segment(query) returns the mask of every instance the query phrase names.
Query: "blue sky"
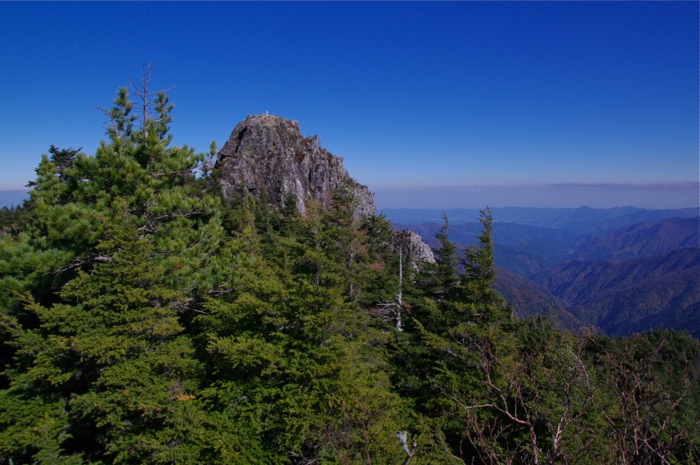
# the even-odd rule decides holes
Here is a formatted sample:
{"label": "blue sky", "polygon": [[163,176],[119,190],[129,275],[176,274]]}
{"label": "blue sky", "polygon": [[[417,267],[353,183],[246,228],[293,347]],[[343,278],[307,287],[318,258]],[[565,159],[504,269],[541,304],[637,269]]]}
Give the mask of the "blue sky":
{"label": "blue sky", "polygon": [[206,151],[213,139],[222,147],[234,126],[247,115],[268,112],[299,121],[303,135],[318,134],[324,147],[343,158],[351,175],[376,193],[379,207],[479,208],[485,206],[635,206],[659,208],[697,206],[699,162],[698,2],[536,2],[240,3],[236,2],[70,3],[0,3],[0,163],[0,190],[22,188],[34,175],[34,169],[49,146],[76,147],[92,154],[104,135],[104,116],[96,107],[109,107],[117,87],[139,81],[143,62],[154,63],[153,88],[167,88],[175,105],[174,142]]}

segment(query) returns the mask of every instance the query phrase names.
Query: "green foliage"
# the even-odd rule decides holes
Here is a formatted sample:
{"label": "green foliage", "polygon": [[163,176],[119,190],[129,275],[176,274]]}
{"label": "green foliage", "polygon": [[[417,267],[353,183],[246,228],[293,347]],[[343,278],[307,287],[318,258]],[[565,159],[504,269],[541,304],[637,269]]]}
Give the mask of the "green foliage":
{"label": "green foliage", "polygon": [[[199,365],[185,325],[203,297],[222,283],[222,266],[202,270],[204,261],[219,249],[223,231],[217,212],[219,200],[203,193],[194,174],[199,158],[190,148],[168,147],[167,126],[169,107],[163,95],[156,99],[156,111],[160,116],[135,129],[127,91],[121,90],[112,111],[111,144],[103,143],[92,158],[71,150],[50,149],[51,157],[45,156],[39,166],[31,195],[32,222],[19,235],[3,237],[0,285],[3,291],[3,354],[9,356],[3,370],[6,381],[0,406],[0,422],[5,426],[0,448],[7,459],[60,462],[57,458],[116,463],[124,461],[198,463],[206,440],[202,436],[207,419],[197,398]],[[50,442],[25,434],[30,431],[54,431]]]}
{"label": "green foliage", "polygon": [[0,243],[0,463],[77,464],[148,463],[158,464],[361,463],[445,464],[526,463],[694,463],[700,458],[697,419],[700,414],[697,341],[679,332],[659,331],[624,339],[562,333],[543,318],[514,322],[502,298],[493,289],[495,274],[490,210],[482,211],[480,240],[460,257],[448,236],[448,220],[438,234],[437,263],[415,266],[385,217],[357,218],[350,192],[339,189],[329,207],[309,202],[305,216],[300,215],[291,195],[278,210],[269,207],[265,199],[248,196],[226,204],[220,200],[209,158],[187,147],[172,147],[169,126],[173,107],[164,93],[149,93],[146,82],[138,94],[140,116],[126,89],[120,89],[109,115],[108,137],[92,155],[52,146],[38,165],[29,201],[17,209],[3,210]]}
{"label": "green foliage", "polygon": [[612,438],[612,452],[617,460],[636,463],[695,463],[700,456],[700,437],[696,422],[700,414],[700,384],[698,380],[698,362],[700,358],[700,343],[685,333],[663,330],[656,330],[650,332],[616,340],[596,335],[589,335],[587,341],[588,357],[597,368],[596,373],[606,395],[603,402],[598,405],[605,423],[607,436]]}
{"label": "green foliage", "polygon": [[[195,321],[208,336],[202,343],[208,355],[209,391],[218,411],[224,408],[232,424],[245,420],[251,441],[258,441],[254,448],[265,452],[266,460],[278,462],[300,462],[317,460],[345,463],[388,460],[402,456],[400,446],[394,435],[400,423],[401,401],[391,390],[386,363],[380,350],[370,342],[381,335],[370,328],[368,317],[360,311],[341,275],[351,280],[355,263],[343,262],[351,254],[344,239],[363,240],[354,222],[343,210],[326,214],[313,204],[306,219],[288,209],[278,212],[258,212],[253,200],[248,199],[234,216],[247,220],[240,233],[247,239],[240,247],[241,273],[232,284],[237,291],[222,298],[209,300],[205,306],[207,312]],[[235,409],[225,409],[224,405],[235,405]]]}

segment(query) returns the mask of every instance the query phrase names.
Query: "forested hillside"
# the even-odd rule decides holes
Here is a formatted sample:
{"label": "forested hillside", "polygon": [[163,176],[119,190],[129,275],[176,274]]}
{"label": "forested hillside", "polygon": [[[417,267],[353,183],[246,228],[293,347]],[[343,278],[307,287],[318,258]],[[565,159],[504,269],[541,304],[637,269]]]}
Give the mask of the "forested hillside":
{"label": "forested hillside", "polygon": [[656,325],[689,331],[693,334],[700,335],[698,324],[697,304],[700,298],[700,248],[681,248],[668,253],[618,262],[609,260],[593,261],[573,261],[558,265],[535,278],[554,294],[565,301],[573,314],[584,321],[588,321],[605,330],[617,334],[627,334],[653,329]]}
{"label": "forested hillside", "polygon": [[[497,213],[512,221],[494,221],[494,254],[499,276],[496,285],[519,315],[551,314],[565,328],[576,330],[586,326],[598,328],[610,335],[627,335],[656,328],[681,329],[700,339],[697,310],[700,306],[700,264],[697,259],[700,249],[700,220],[697,209],[649,210],[628,207],[599,210],[583,207],[575,210],[498,208]],[[479,223],[471,221],[450,227],[450,238],[460,250],[475,242]],[[432,237],[441,226],[438,222],[404,226],[417,232],[434,246],[438,246]],[[408,212],[404,209],[399,216],[410,220]],[[465,212],[459,211],[457,217],[464,218]]]}
{"label": "forested hillside", "polygon": [[212,169],[214,155],[170,145],[171,105],[166,94],[136,93],[137,106],[122,88],[110,112],[106,139],[93,154],[52,146],[37,168],[29,202],[2,215],[0,257],[0,463],[5,464],[516,464],[643,464],[696,463],[700,457],[700,387],[698,383],[700,344],[685,333],[661,330],[621,339],[588,332],[578,335],[558,330],[545,317],[518,319],[496,291],[492,216],[488,209],[481,212],[477,242],[460,252],[448,238],[448,220],[436,232],[436,263],[417,261],[383,215],[356,216],[356,198],[340,186],[326,205],[307,199],[302,216],[292,196],[276,207],[246,192],[225,198],[221,193],[221,170]]}

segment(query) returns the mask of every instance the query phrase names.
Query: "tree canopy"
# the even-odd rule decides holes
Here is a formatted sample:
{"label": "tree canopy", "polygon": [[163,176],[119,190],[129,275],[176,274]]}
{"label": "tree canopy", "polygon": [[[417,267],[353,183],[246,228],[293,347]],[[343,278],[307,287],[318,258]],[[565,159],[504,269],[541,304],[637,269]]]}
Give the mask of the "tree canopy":
{"label": "tree canopy", "polygon": [[461,256],[450,241],[448,218],[437,235],[436,263],[414,267],[385,217],[355,218],[352,197],[340,189],[329,207],[311,203],[302,217],[291,198],[277,210],[250,195],[224,202],[206,154],[171,144],[172,105],[164,92],[151,93],[146,80],[134,103],[127,88],[120,89],[108,113],[107,137],[93,154],[51,146],[38,165],[29,200],[20,208],[3,210],[0,255],[0,464],[244,464],[248,463],[427,464],[585,464],[592,463],[655,464],[696,463],[700,458],[698,363],[700,344],[682,332],[658,331],[622,339],[560,331],[545,318],[514,320],[505,300],[495,291],[491,211],[482,211],[479,241]]}

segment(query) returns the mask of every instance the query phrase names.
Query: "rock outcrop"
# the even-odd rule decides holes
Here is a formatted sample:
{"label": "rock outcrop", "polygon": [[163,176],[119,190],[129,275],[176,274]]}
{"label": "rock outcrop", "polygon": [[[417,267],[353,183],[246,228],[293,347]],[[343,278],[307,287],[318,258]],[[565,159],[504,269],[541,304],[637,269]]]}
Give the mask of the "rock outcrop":
{"label": "rock outcrop", "polygon": [[391,241],[392,249],[397,253],[402,253],[405,258],[410,261],[411,267],[415,270],[419,270],[424,263],[435,263],[435,258],[431,247],[423,241],[419,235],[413,231],[406,229],[394,231]]}
{"label": "rock outcrop", "polygon": [[295,198],[297,208],[302,214],[306,212],[309,201],[316,201],[323,205],[329,205],[335,192],[340,189],[347,189],[355,199],[355,217],[370,216],[376,213],[373,193],[350,177],[342,162],[342,158],[335,156],[320,146],[318,137],[302,137],[298,122],[267,114],[249,116],[236,126],[217,156],[216,167],[224,197],[229,200],[246,191],[259,198],[263,193],[271,205],[283,205],[290,194]]}

